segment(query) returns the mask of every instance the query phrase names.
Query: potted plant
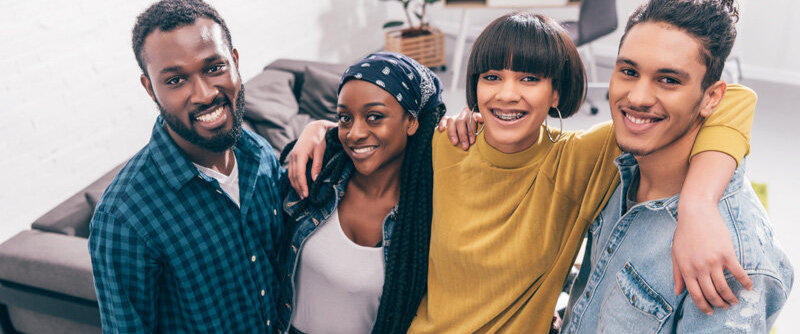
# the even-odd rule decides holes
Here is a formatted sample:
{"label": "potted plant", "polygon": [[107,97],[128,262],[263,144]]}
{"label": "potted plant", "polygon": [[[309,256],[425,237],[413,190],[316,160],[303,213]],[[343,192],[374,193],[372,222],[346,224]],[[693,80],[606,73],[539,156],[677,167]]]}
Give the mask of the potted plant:
{"label": "potted plant", "polygon": [[[407,21],[387,21],[382,27],[386,29],[385,40],[385,49],[388,51],[402,53],[416,60],[421,64],[430,68],[445,70],[444,34],[438,29],[429,24],[426,19],[427,6],[440,0],[381,0],[385,1],[396,1],[401,3]],[[397,28],[407,25],[405,28]],[[412,14],[416,19],[412,19]]]}

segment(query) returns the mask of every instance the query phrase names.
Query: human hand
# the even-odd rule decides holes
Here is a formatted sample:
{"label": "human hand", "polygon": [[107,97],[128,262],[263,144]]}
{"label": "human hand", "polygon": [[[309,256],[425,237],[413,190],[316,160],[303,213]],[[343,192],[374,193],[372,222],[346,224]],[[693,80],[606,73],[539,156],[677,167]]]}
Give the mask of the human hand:
{"label": "human hand", "polygon": [[475,142],[477,123],[483,123],[482,115],[478,112],[472,112],[469,108],[465,107],[457,116],[443,116],[439,124],[438,129],[441,133],[446,130],[452,145],[456,146],[460,143],[463,149],[466,150]]}
{"label": "human hand", "polygon": [[726,308],[739,302],[726,281],[724,272],[725,268],[748,290],[752,289],[752,282],[739,263],[728,231],[717,208],[717,204],[711,201],[682,201],[679,205],[678,215],[679,222],[674,236],[672,250],[673,272],[675,283],[674,293],[679,294],[686,288],[696,306],[703,312],[709,315],[713,314],[713,310],[709,303],[715,307]]}
{"label": "human hand", "polygon": [[308,188],[306,176],[307,161],[312,160],[311,175],[312,180],[316,180],[316,178],[321,171],[323,156],[326,146],[325,135],[328,129],[336,126],[336,123],[324,120],[318,120],[309,123],[304,129],[293,148],[287,157],[287,170],[289,179],[292,186],[299,195],[301,199],[308,196]]}

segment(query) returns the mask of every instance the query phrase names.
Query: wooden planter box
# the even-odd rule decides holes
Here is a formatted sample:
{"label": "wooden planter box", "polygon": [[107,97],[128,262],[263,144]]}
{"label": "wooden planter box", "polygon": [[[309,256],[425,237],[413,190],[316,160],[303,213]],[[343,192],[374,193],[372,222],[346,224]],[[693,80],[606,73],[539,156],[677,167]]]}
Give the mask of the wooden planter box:
{"label": "wooden planter box", "polygon": [[385,35],[385,50],[392,52],[396,52],[404,54],[417,61],[424,66],[431,68],[437,68],[444,69],[446,64],[445,60],[444,35],[440,30],[434,27],[429,27],[430,34],[410,37],[402,37],[403,29],[387,31]]}

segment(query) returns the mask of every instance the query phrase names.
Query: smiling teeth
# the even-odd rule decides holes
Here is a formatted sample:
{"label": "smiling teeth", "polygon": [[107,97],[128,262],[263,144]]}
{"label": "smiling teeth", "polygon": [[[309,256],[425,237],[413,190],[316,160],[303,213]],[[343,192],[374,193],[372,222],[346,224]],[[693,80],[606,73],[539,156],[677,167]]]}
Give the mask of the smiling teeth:
{"label": "smiling teeth", "polygon": [[630,121],[635,124],[643,124],[652,123],[654,122],[653,119],[645,119],[637,118],[629,114],[626,114],[625,117]]}
{"label": "smiling teeth", "polygon": [[502,120],[507,121],[511,121],[516,120],[522,118],[525,114],[526,113],[518,112],[506,112],[494,110],[491,112],[497,117]]}
{"label": "smiling teeth", "polygon": [[375,150],[375,147],[373,146],[368,146],[370,147],[354,148],[352,149],[354,153],[360,154],[365,153],[371,152]]}
{"label": "smiling teeth", "polygon": [[222,116],[223,111],[223,107],[221,106],[212,112],[196,117],[197,120],[201,122],[211,122],[215,121],[220,117]]}

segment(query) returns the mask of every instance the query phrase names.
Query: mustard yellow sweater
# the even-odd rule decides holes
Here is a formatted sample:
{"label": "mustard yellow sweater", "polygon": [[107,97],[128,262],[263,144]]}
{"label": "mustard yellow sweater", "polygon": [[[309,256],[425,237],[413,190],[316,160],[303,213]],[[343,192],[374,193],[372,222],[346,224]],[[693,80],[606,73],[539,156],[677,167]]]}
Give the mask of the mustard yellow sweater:
{"label": "mustard yellow sweater", "polygon": [[[480,134],[474,146],[467,152],[451,145],[446,135],[437,132],[432,142],[434,178],[432,223],[427,296],[422,301],[409,333],[546,333],[550,326],[557,298],[567,274],[574,261],[587,228],[604,206],[618,184],[618,171],[612,161],[621,153],[616,144],[611,123],[602,123],[587,131],[566,133],[557,143],[550,142],[542,130],[537,143],[520,153],[506,154],[492,148]],[[739,161],[749,151],[749,140],[756,95],[746,87],[731,85],[719,107],[705,122],[695,143],[692,154],[710,150],[728,153]]]}

